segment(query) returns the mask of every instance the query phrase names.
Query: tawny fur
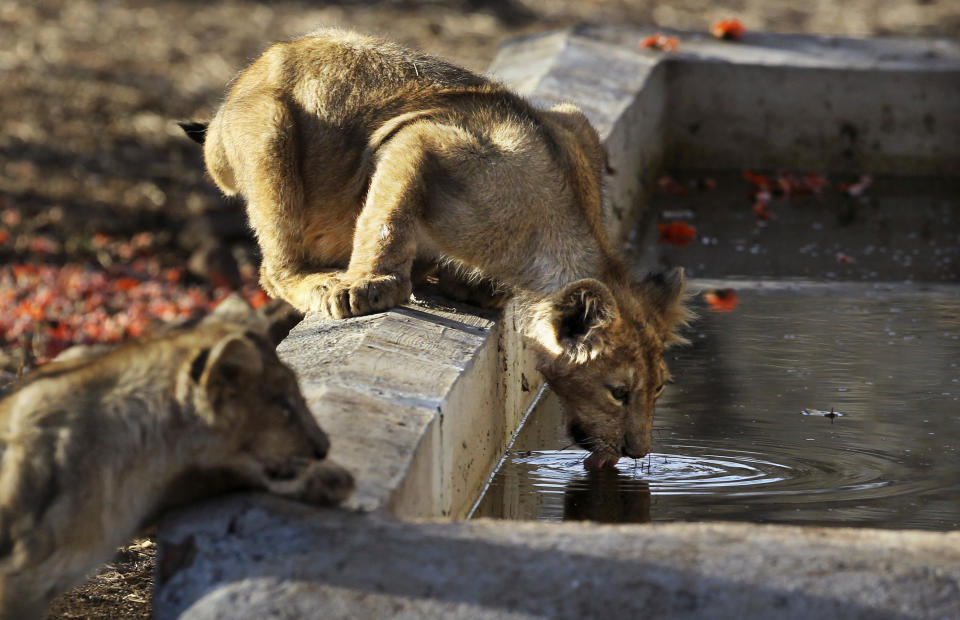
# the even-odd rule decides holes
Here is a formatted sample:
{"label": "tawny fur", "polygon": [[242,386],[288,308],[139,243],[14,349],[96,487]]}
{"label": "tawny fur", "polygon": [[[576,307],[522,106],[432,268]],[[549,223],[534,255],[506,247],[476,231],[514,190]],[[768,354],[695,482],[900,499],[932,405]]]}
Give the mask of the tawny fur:
{"label": "tawny fur", "polygon": [[348,496],[353,484],[350,474],[325,458],[329,443],[303,402],[294,374],[278,360],[269,336],[270,323],[239,299],[230,299],[201,324],[105,351],[102,347],[78,348],[29,376],[19,388],[0,402],[0,618],[14,620],[42,617],[52,597],[78,583],[162,510],[211,494],[238,488],[258,488],[315,504],[336,504]]}
{"label": "tawny fur", "polygon": [[[585,439],[579,443],[611,459],[623,453],[639,457],[648,450],[653,397],[663,381],[662,352],[684,319],[682,273],[641,285],[634,282],[606,236],[601,195],[606,159],[596,131],[577,108],[567,104],[540,110],[494,81],[420,53],[384,41],[341,30],[323,30],[299,40],[273,45],[237,78],[206,132],[205,159],[211,176],[226,194],[242,194],[262,251],[261,283],[267,291],[301,309],[342,318],[385,310],[406,301],[411,293],[411,267],[415,260],[439,262],[443,290],[476,301],[471,291],[486,289],[486,299],[501,303],[507,292],[521,297],[523,329],[541,352],[541,369],[566,403],[571,422]],[[607,413],[610,388],[622,383],[634,396]],[[459,276],[469,273],[479,286]]]}

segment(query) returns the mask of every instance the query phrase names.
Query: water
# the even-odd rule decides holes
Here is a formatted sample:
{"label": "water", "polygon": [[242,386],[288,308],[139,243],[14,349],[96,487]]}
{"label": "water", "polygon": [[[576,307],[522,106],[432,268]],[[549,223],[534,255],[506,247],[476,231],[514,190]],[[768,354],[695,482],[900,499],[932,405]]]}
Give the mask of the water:
{"label": "water", "polygon": [[[842,180],[837,178],[818,195],[773,196],[768,205],[769,220],[758,219],[754,213],[753,186],[738,173],[707,171],[677,176],[687,193],[683,196],[656,194],[653,207],[661,222],[683,221],[697,229],[697,239],[682,248],[658,243],[659,230],[648,221],[634,240],[637,264],[682,265],[691,277],[728,278],[732,276],[812,278],[833,281],[960,281],[960,178],[876,178],[861,197],[843,196],[835,186]],[[710,179],[718,185],[716,190],[700,190],[688,187],[695,179]]]}
{"label": "water", "polygon": [[[621,459],[614,471],[588,472],[581,467],[586,452],[568,447],[559,404],[549,391],[526,423],[476,509],[475,516],[521,519],[619,522],[729,520],[797,524],[950,530],[960,527],[960,287],[944,275],[929,243],[914,263],[930,266],[922,278],[940,282],[857,282],[883,263],[836,282],[824,274],[834,266],[826,262],[791,270],[778,265],[775,279],[755,277],[769,267],[730,269],[738,279],[694,282],[701,290],[735,287],[740,302],[732,312],[710,311],[699,294],[694,301],[700,319],[687,331],[692,345],[667,352],[674,379],[657,406],[653,453],[641,460]],[[659,260],[671,263],[684,248],[661,249]],[[707,277],[719,261],[705,260]],[[717,229],[721,237],[730,233],[729,226]],[[909,236],[910,226],[903,224],[900,232]],[[795,246],[813,243],[797,238]],[[790,276],[814,276],[810,281]]]}

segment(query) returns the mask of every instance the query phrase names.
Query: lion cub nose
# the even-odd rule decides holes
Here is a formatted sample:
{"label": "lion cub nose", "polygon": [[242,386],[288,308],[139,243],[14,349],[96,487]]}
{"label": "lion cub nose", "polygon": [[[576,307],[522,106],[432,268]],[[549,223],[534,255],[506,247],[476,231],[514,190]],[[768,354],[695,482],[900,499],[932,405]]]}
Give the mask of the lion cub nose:
{"label": "lion cub nose", "polygon": [[631,437],[627,434],[625,434],[623,440],[621,451],[624,456],[637,459],[641,458],[647,455],[649,451],[649,441],[643,441],[637,442],[631,440]]}

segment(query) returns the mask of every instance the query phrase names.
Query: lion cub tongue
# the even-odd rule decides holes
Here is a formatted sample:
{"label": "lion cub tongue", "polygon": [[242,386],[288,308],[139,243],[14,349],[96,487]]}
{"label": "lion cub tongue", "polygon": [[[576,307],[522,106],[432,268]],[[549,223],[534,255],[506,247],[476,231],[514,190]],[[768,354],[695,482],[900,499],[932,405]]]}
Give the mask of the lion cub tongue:
{"label": "lion cub tongue", "polygon": [[605,458],[595,453],[591,453],[583,462],[583,466],[585,470],[600,470],[606,468],[611,469],[615,469],[617,458]]}

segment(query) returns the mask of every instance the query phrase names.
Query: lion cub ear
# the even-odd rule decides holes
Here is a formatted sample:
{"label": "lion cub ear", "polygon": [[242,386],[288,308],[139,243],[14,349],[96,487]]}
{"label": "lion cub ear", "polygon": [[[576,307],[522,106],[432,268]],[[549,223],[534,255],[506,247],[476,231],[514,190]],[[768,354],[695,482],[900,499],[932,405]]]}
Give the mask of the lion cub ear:
{"label": "lion cub ear", "polygon": [[616,320],[619,314],[616,302],[609,288],[599,280],[585,279],[571,283],[550,298],[550,325],[558,346],[574,363],[582,363],[596,357],[603,345],[602,334],[605,328]]}
{"label": "lion cub ear", "polygon": [[260,381],[264,368],[263,357],[256,344],[249,339],[238,334],[223,337],[213,348],[200,350],[190,364],[189,374],[192,381],[197,385],[206,397],[206,401],[211,408],[197,412],[211,423],[215,422],[226,412],[225,407],[228,401],[239,396],[246,386],[256,385]]}
{"label": "lion cub ear", "polygon": [[304,314],[282,299],[272,299],[257,312],[265,318],[268,325],[268,337],[275,346],[279,345],[294,327],[304,318]]}
{"label": "lion cub ear", "polygon": [[272,299],[259,310],[254,310],[240,295],[232,294],[222,301],[210,315],[204,319],[204,323],[226,322],[244,326],[260,333],[265,336],[276,346],[284,339],[291,330],[295,326],[303,319],[304,315],[288,303],[279,299]]}
{"label": "lion cub ear", "polygon": [[244,298],[235,293],[228,296],[222,301],[217,306],[203,321],[204,323],[223,322],[234,323],[240,325],[258,326],[263,320]]}
{"label": "lion cub ear", "polygon": [[648,318],[655,323],[663,334],[666,344],[687,342],[676,330],[687,323],[694,316],[686,304],[687,297],[684,271],[682,267],[677,267],[667,272],[651,273],[633,287],[644,302]]}

